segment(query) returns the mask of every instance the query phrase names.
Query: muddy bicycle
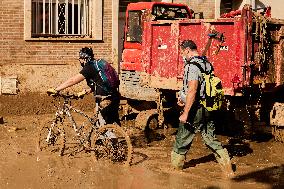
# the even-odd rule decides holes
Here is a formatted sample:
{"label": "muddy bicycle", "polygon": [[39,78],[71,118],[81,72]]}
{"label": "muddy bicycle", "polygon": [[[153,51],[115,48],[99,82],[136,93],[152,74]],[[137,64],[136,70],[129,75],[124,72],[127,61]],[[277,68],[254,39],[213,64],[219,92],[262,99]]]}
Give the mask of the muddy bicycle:
{"label": "muddy bicycle", "polygon": [[50,95],[57,99],[63,98],[63,103],[61,102],[57,108],[54,118],[49,126],[45,126],[39,131],[38,150],[41,151],[47,151],[57,153],[61,156],[68,154],[69,155],[73,155],[82,151],[93,154],[96,160],[103,160],[126,165],[130,165],[132,154],[132,146],[130,138],[124,130],[117,124],[104,124],[104,121],[100,112],[99,102],[103,99],[100,95],[95,97],[96,104],[94,117],[89,116],[82,111],[74,108],[71,104],[71,99],[79,99],[78,95],[70,94],[65,94],[59,93],[55,95]]}

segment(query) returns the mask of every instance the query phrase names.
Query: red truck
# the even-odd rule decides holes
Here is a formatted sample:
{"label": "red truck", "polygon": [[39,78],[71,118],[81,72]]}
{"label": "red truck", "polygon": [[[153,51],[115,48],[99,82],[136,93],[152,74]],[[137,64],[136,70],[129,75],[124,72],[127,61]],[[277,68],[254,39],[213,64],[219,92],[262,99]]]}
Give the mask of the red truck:
{"label": "red truck", "polygon": [[[127,105],[123,106],[125,112],[137,112],[136,125],[142,128],[150,127],[152,129],[165,124],[164,113],[172,107],[175,102],[175,95],[182,85],[184,63],[180,54],[179,44],[186,39],[193,39],[202,52],[208,43],[208,35],[212,30],[217,31],[224,36],[224,40],[213,40],[211,45],[206,55],[214,67],[215,74],[220,78],[226,95],[227,109],[237,115],[244,124],[251,125],[255,122],[273,122],[273,133],[280,141],[284,133],[281,126],[284,122],[275,118],[283,117],[280,111],[283,107],[278,94],[284,81],[283,51],[284,21],[271,18],[269,9],[264,12],[254,12],[248,4],[241,10],[225,14],[217,19],[195,19],[192,11],[187,5],[181,4],[158,2],[141,2],[137,3],[130,3],[127,8],[123,52],[119,70],[121,79],[120,92],[128,101]],[[139,106],[149,104],[145,102],[155,102],[155,106],[148,106],[141,110],[137,106],[137,101]],[[272,97],[279,102],[276,107],[272,107],[274,102],[268,103],[267,98],[271,101]]]}

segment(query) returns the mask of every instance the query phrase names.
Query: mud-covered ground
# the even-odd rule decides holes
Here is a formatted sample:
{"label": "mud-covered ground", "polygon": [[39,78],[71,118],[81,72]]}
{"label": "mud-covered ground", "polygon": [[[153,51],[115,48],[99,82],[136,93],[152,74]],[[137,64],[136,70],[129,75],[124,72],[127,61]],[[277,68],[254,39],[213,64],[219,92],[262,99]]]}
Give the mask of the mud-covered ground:
{"label": "mud-covered ground", "polygon": [[[251,140],[240,140],[222,135],[217,136],[229,150],[235,170],[235,176],[231,180],[227,180],[222,177],[222,173],[212,154],[203,144],[199,134],[194,140],[193,146],[187,156],[185,171],[176,171],[171,168],[170,163],[170,154],[175,134],[175,129],[162,130],[158,130],[154,141],[147,145],[143,139],[143,133],[139,129],[131,128],[131,123],[127,124],[128,128],[133,135],[132,137],[134,148],[133,161],[131,167],[124,167],[94,162],[92,157],[88,154],[82,153],[73,157],[52,155],[43,155],[38,153],[36,148],[39,129],[45,124],[53,118],[51,113],[54,109],[52,105],[48,105],[49,101],[45,99],[36,98],[32,101],[28,101],[25,106],[16,100],[14,101],[14,105],[19,105],[17,109],[11,102],[11,98],[3,100],[2,97],[0,116],[4,116],[4,124],[0,124],[0,188],[21,188],[25,189],[32,188],[98,188],[142,189],[193,188],[221,189],[234,188],[270,188],[277,189],[284,188],[284,144],[275,142],[272,137],[268,134],[255,137]],[[26,106],[28,111],[23,111]]]}

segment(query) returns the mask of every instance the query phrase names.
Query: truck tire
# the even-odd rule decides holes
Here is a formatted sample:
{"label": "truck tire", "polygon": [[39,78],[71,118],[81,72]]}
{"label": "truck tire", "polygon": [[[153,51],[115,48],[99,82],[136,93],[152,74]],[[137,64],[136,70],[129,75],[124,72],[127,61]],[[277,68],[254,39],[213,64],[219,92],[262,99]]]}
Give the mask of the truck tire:
{"label": "truck tire", "polygon": [[157,120],[158,114],[156,109],[153,109],[149,110],[141,111],[137,116],[135,120],[135,127],[140,128],[142,130],[148,129],[155,130],[158,126],[158,118]]}
{"label": "truck tire", "polygon": [[145,142],[148,144],[155,140],[156,136],[156,134],[154,130],[158,128],[158,114],[156,109],[153,109],[149,110],[141,111],[137,116],[135,122],[135,127],[139,128],[144,131]]}
{"label": "truck tire", "polygon": [[270,113],[270,124],[272,128],[272,134],[274,137],[275,141],[282,142],[284,142],[284,103],[282,103],[276,102],[273,106],[273,107]]}

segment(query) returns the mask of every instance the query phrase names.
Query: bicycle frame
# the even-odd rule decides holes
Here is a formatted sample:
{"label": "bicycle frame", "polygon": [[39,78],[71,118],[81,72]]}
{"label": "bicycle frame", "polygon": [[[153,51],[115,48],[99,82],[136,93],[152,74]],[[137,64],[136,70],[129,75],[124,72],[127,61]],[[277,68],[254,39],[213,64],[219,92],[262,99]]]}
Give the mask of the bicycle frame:
{"label": "bicycle frame", "polygon": [[[98,104],[105,98],[100,96],[99,97],[95,96],[95,101],[96,103],[94,117],[90,116],[78,109],[71,106],[71,99],[78,99],[77,95],[70,95],[58,94],[53,97],[63,97],[64,101],[60,103],[55,114],[55,117],[50,126],[43,126],[39,133],[39,138],[38,147],[39,151],[43,151],[43,149],[50,150],[50,152],[59,152],[61,157],[64,155],[64,151],[68,150],[67,154],[74,155],[82,151],[88,152],[95,156],[96,160],[109,160],[113,162],[119,162],[129,166],[130,164],[132,156],[132,146],[130,138],[124,130],[117,124],[107,124],[103,118],[101,112],[101,108]],[[70,127],[70,130],[65,130]]]}
{"label": "bicycle frame", "polygon": [[[58,109],[55,114],[55,118],[49,130],[48,137],[47,135],[46,142],[49,142],[51,135],[52,130],[58,121],[63,121],[60,119],[64,119],[65,116],[67,116],[77,137],[77,139],[80,143],[80,145],[84,145],[87,140],[88,142],[94,130],[96,130],[105,124],[105,122],[101,115],[98,101],[96,99],[96,104],[95,108],[96,114],[95,112],[94,118],[92,118],[80,110],[73,108],[70,104],[71,100],[72,99],[66,96],[64,98],[63,107],[59,108]],[[91,123],[91,127],[87,133],[81,132],[80,131],[80,127],[79,129],[72,115],[71,111],[75,112],[83,116]],[[65,133],[61,131],[61,135],[65,136]],[[84,135],[82,138],[82,134]]]}

